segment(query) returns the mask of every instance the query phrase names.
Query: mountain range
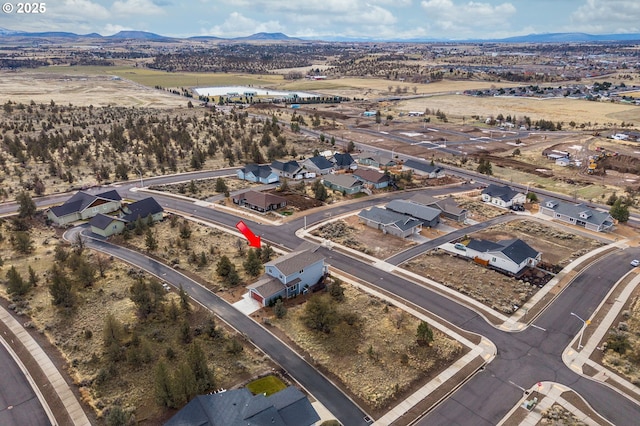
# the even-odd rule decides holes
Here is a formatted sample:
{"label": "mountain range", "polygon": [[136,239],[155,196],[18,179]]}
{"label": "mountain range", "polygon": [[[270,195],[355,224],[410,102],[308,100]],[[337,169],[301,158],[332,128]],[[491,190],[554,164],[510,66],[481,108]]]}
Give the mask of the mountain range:
{"label": "mountain range", "polygon": [[497,39],[467,39],[463,40],[424,38],[398,39],[354,38],[334,36],[312,38],[308,37],[293,38],[281,33],[268,33],[262,32],[243,37],[229,38],[210,36],[196,36],[185,38],[178,38],[165,36],[143,31],[121,31],[113,35],[103,36],[97,33],[79,34],[68,32],[31,32],[17,31],[0,28],[0,38],[60,38],[72,40],[86,39],[117,40],[143,40],[157,42],[163,42],[184,40],[205,41],[321,41],[348,42],[409,42],[413,43],[456,42],[534,43],[565,43],[596,42],[621,42],[640,41],[640,34],[636,33],[622,34],[600,34],[596,35],[583,33],[555,33],[533,34]]}

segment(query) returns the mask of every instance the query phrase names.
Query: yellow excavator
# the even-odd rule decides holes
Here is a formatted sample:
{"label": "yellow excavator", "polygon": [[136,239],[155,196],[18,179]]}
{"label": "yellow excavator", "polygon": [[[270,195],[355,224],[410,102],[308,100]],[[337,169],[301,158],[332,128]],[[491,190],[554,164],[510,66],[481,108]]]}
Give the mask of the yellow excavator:
{"label": "yellow excavator", "polygon": [[598,163],[608,157],[617,156],[620,154],[617,152],[612,152],[606,151],[606,149],[602,147],[596,147],[597,154],[593,155],[589,157],[589,162],[587,172],[590,174],[595,174],[598,167]]}

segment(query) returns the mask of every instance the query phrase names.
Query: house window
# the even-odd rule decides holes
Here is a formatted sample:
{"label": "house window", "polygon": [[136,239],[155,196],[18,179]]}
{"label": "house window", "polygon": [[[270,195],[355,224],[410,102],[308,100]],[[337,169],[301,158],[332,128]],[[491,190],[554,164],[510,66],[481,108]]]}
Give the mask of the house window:
{"label": "house window", "polygon": [[496,262],[496,258],[494,257],[492,257],[491,262]]}

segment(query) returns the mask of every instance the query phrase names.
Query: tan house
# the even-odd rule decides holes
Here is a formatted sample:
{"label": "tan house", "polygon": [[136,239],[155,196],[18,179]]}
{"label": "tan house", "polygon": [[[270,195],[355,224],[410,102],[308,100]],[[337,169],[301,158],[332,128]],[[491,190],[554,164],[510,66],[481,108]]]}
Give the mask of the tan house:
{"label": "tan house", "polygon": [[75,194],[60,206],[51,207],[47,212],[47,218],[60,227],[80,220],[87,220],[101,213],[106,214],[116,211],[121,208],[122,199],[116,190],[113,190],[95,195],[80,191]]}
{"label": "tan house", "polygon": [[91,228],[92,233],[102,236],[106,238],[112,235],[122,233],[127,225],[126,221],[117,217],[103,214],[100,213],[90,219],[89,224]]}

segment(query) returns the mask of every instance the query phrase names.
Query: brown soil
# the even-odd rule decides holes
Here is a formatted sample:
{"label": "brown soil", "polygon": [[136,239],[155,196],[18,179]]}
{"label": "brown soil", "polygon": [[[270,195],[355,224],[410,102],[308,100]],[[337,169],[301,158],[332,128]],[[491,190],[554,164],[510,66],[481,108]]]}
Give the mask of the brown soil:
{"label": "brown soil", "polygon": [[[54,248],[61,243],[55,230],[34,223],[29,232],[34,242],[35,251],[29,255],[18,255],[13,252],[8,237],[0,242],[0,256],[5,261],[0,271],[1,277],[13,265],[26,280],[28,265],[32,266],[41,280],[39,285],[31,290],[25,300],[15,299],[13,309],[22,317],[21,321],[38,332],[60,351],[61,360],[84,404],[100,417],[104,409],[116,404],[135,414],[137,421],[143,424],[160,424],[175,412],[161,408],[154,402],[153,386],[155,362],[164,357],[170,345],[176,356],[170,363],[180,362],[186,355],[187,345],[177,344],[179,333],[178,322],[170,322],[162,314],[142,322],[136,315],[135,307],[129,296],[129,288],[138,278],[138,273],[128,265],[116,260],[102,259],[109,263],[104,278],[97,278],[92,287],[84,287],[75,282],[73,271],[67,271],[78,294],[78,301],[74,310],[65,313],[52,305],[47,282],[48,269],[54,262]],[[233,334],[232,330],[224,330],[219,338],[213,341],[203,336],[195,337],[205,352],[215,373],[217,386],[231,388],[258,374],[271,369],[272,365],[244,341],[245,350],[238,355],[230,355],[225,349]],[[149,362],[129,362],[128,359],[116,362],[116,375],[111,374],[102,339],[104,319],[110,312],[126,327],[124,350],[128,358],[133,332],[140,338],[140,351],[149,354],[151,358]],[[202,326],[210,312],[192,305],[192,313],[188,318],[192,330]],[[82,257],[95,265],[101,255],[85,250]],[[179,296],[173,291],[165,296],[167,306],[173,299],[179,306]],[[0,296],[8,300],[13,300],[6,292],[6,286],[0,286]],[[2,226],[2,233],[7,237],[11,232],[6,224]],[[48,351],[55,358],[56,351]],[[135,239],[130,242],[135,245]]]}
{"label": "brown soil", "polygon": [[[522,306],[539,289],[534,285],[529,284],[491,269],[488,269],[466,259],[438,251],[433,251],[424,254],[406,263],[406,269],[441,283],[473,298],[505,314],[512,314],[515,310],[515,306]],[[571,260],[602,245],[599,241],[564,232],[537,222],[522,220],[498,225],[472,235],[473,238],[481,238],[493,241],[514,238],[521,238],[537,250],[543,252],[543,261],[552,264],[566,265]]]}
{"label": "brown soil", "polygon": [[352,215],[335,222],[331,222],[315,230],[312,234],[332,241],[350,248],[354,249],[381,259],[385,259],[406,249],[416,244],[415,242],[388,234],[384,234],[380,231],[367,226],[359,221],[357,215]]}
{"label": "brown soil", "polygon": [[413,389],[416,383],[424,384],[427,379],[448,366],[463,353],[461,344],[434,330],[435,340],[431,346],[417,346],[415,334],[419,321],[405,312],[353,287],[345,285],[345,301],[337,305],[339,316],[356,313],[357,319],[352,327],[344,321],[328,334],[310,331],[301,321],[305,304],[290,305],[286,317],[280,320],[273,317],[268,320],[306,353],[309,361],[339,379],[359,401],[364,402],[368,411],[377,416],[381,414],[406,394],[407,389]]}

